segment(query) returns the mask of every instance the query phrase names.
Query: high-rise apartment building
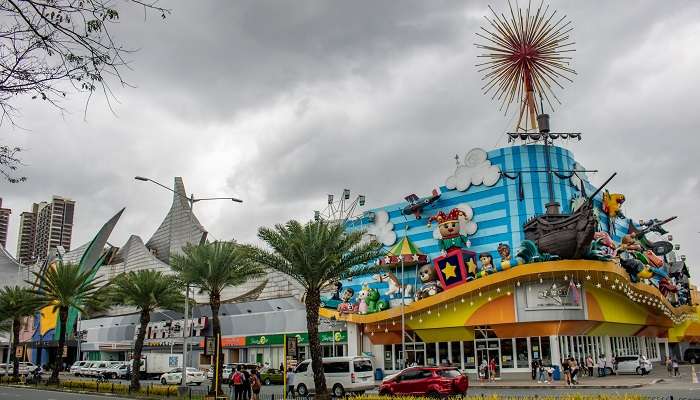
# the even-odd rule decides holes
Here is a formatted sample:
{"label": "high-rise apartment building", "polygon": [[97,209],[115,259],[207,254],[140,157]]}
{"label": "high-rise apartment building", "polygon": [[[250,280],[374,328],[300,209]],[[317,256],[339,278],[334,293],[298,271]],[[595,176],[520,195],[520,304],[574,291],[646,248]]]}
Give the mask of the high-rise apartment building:
{"label": "high-rise apartment building", "polygon": [[10,209],[2,207],[2,198],[0,198],[0,245],[5,249],[7,238],[8,228],[11,211]]}
{"label": "high-rise apartment building", "polygon": [[71,243],[75,202],[70,199],[54,195],[51,202],[33,203],[31,212],[23,212],[20,217],[20,225],[17,248],[17,259],[24,264],[28,265],[45,258],[50,254],[51,250],[59,246],[69,250]]}

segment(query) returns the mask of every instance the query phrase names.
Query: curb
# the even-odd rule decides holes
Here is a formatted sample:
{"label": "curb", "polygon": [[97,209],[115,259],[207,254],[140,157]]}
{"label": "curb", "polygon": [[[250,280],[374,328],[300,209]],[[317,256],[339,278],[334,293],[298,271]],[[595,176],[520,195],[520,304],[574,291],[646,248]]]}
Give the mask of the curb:
{"label": "curb", "polygon": [[645,386],[645,384],[631,384],[627,385],[577,385],[573,386],[559,385],[535,386],[525,385],[500,385],[488,386],[470,385],[469,389],[544,389],[558,389],[562,390],[577,389],[626,389],[639,388]]}
{"label": "curb", "polygon": [[75,394],[80,394],[96,396],[111,397],[121,398],[128,399],[151,400],[161,400],[161,397],[150,397],[142,396],[144,397],[129,396],[128,394],[124,394],[97,392],[90,391],[70,390],[63,390],[55,388],[43,387],[45,388],[20,385],[0,385],[0,387],[7,387],[19,389],[40,391],[53,392],[57,392]]}

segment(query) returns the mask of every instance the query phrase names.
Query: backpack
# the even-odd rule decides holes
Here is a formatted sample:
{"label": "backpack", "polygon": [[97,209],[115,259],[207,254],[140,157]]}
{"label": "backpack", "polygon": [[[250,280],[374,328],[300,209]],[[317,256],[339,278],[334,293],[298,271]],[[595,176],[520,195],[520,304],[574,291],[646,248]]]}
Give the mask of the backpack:
{"label": "backpack", "polygon": [[260,390],[261,386],[261,384],[259,379],[256,374],[252,374],[251,377],[251,389],[255,391]]}
{"label": "backpack", "polygon": [[243,383],[243,378],[242,374],[238,371],[233,374],[233,378],[231,379],[234,385],[242,385]]}

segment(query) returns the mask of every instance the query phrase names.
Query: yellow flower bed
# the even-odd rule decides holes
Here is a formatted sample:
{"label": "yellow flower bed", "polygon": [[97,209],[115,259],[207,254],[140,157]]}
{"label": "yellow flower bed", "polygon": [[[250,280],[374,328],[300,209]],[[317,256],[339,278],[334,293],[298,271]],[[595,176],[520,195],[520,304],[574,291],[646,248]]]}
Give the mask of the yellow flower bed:
{"label": "yellow flower bed", "polygon": [[[648,398],[644,396],[627,394],[623,395],[595,395],[573,394],[563,394],[559,396],[503,396],[494,394],[483,396],[466,396],[461,399],[468,400],[525,400],[529,399],[546,400],[641,400]],[[353,397],[358,400],[389,400],[393,399],[410,400],[435,400],[431,398],[423,396],[390,396],[368,395]]]}
{"label": "yellow flower bed", "polygon": [[[60,386],[66,389],[92,391],[106,393],[112,393],[124,394],[129,393],[129,385],[109,382],[97,383],[96,381],[78,380],[65,380],[60,382]],[[164,396],[174,396],[178,394],[178,386],[159,386],[143,385],[137,394],[143,395]]]}

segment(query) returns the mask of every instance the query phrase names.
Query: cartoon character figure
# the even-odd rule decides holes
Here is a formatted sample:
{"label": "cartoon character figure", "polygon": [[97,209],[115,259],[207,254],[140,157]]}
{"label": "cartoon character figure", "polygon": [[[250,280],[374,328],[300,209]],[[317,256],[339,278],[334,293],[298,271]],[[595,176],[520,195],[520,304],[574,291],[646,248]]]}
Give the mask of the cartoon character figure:
{"label": "cartoon character figure", "polygon": [[435,274],[435,270],[429,263],[420,267],[418,274],[422,284],[421,288],[417,291],[415,295],[415,299],[418,300],[426,298],[434,295],[438,293],[443,291],[443,289],[440,285]]}
{"label": "cartoon character figure", "polygon": [[645,251],[637,236],[636,231],[623,236],[620,246],[617,250],[621,265],[630,276],[631,282],[638,282],[641,280],[649,280],[658,287],[660,279],[668,277],[667,271],[661,267],[664,265],[663,260],[657,256],[650,250]]}
{"label": "cartoon character figure", "polygon": [[481,277],[482,276],[496,272],[496,270],[493,264],[493,257],[490,253],[484,252],[479,255],[479,260],[481,265],[479,273]]}
{"label": "cartoon character figure", "polygon": [[354,313],[358,311],[351,302],[351,300],[354,295],[354,290],[351,288],[345,288],[342,293],[340,297],[342,302],[338,306],[337,311],[344,314]]}
{"label": "cartoon character figure", "polygon": [[362,289],[358,294],[359,303],[358,306],[358,314],[368,314],[377,312],[385,310],[389,307],[388,303],[384,300],[380,299],[379,291],[373,288],[370,288],[365,284]]}
{"label": "cartoon character figure", "polygon": [[605,261],[610,260],[617,256],[617,244],[615,243],[607,232],[598,231],[594,233],[593,241],[591,242],[586,258]]}
{"label": "cartoon character figure", "polygon": [[334,281],[335,290],[332,296],[331,295],[331,300],[336,300],[341,301],[340,292],[343,286],[341,282],[340,281],[336,281],[335,283]]}
{"label": "cartoon character figure", "polygon": [[467,246],[467,237],[460,233],[460,226],[459,217],[462,216],[467,219],[466,213],[458,208],[454,208],[447,214],[446,214],[440,210],[436,215],[430,217],[428,221],[429,227],[433,221],[437,222],[439,231],[441,238],[438,242],[441,249],[445,252],[453,248],[461,248]]}
{"label": "cartoon character figure", "polygon": [[497,251],[501,257],[501,261],[509,261],[511,258],[511,250],[509,245],[504,243],[499,243],[497,249]]}

